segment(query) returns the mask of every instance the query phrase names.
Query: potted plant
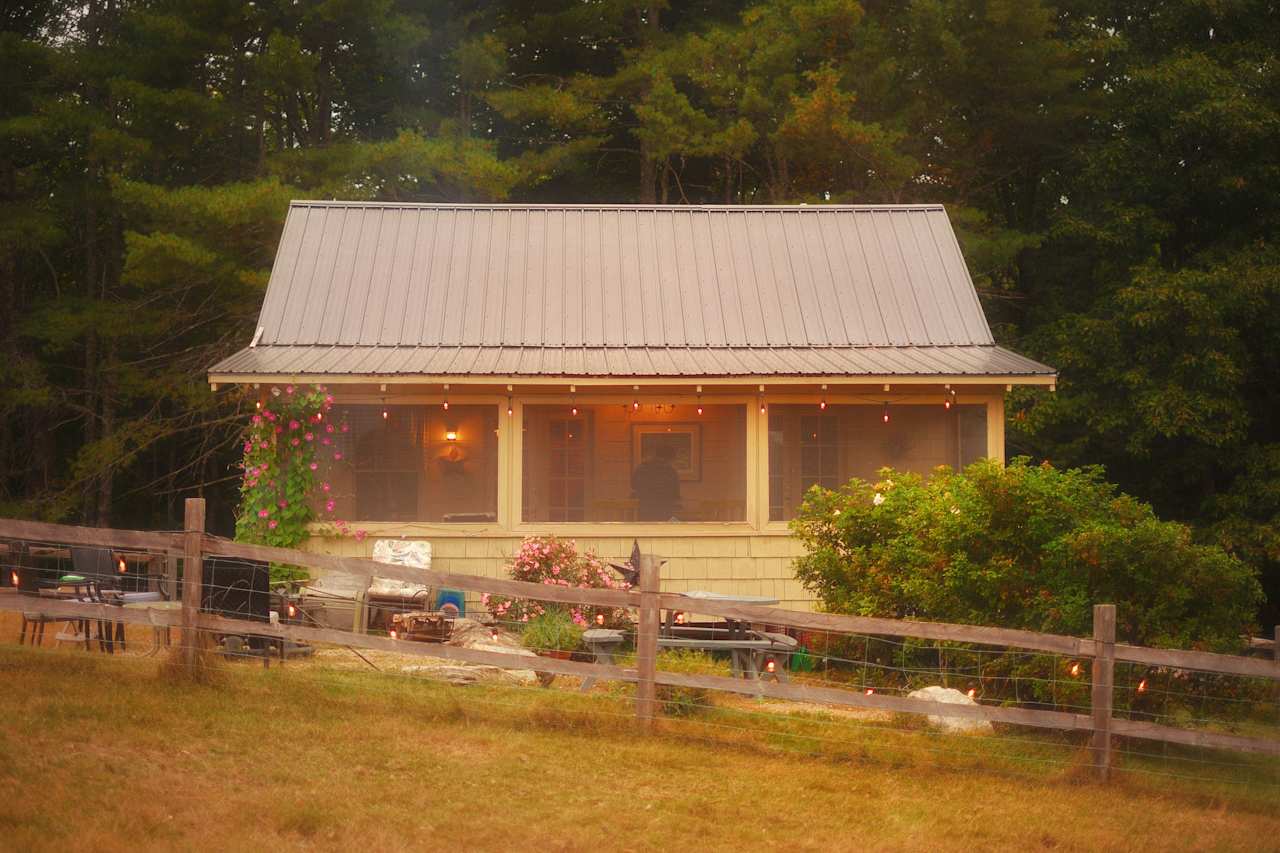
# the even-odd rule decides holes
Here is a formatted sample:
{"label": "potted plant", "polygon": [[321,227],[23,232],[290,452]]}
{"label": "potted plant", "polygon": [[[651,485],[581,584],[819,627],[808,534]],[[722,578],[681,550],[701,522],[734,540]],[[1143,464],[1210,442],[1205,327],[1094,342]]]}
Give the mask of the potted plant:
{"label": "potted plant", "polygon": [[522,642],[525,647],[540,655],[562,659],[569,659],[574,651],[580,646],[584,629],[576,623],[569,614],[561,610],[550,609],[545,612],[529,620],[524,629],[522,636]]}

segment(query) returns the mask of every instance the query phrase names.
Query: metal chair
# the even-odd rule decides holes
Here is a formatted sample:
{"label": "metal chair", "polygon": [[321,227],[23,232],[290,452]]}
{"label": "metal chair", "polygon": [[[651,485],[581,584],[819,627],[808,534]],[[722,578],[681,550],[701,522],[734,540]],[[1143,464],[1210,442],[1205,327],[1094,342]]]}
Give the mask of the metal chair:
{"label": "metal chair", "polygon": [[[61,579],[64,583],[71,577],[84,578],[83,582],[71,582],[77,600],[93,603],[105,603],[103,590],[115,590],[118,586],[115,570],[115,562],[109,549],[99,548],[82,548],[72,547],[71,552],[74,576],[65,576]],[[97,620],[97,637],[100,651],[114,653],[115,643],[119,643],[121,651],[125,650],[124,622],[104,620]],[[86,626],[88,620],[82,620]]]}

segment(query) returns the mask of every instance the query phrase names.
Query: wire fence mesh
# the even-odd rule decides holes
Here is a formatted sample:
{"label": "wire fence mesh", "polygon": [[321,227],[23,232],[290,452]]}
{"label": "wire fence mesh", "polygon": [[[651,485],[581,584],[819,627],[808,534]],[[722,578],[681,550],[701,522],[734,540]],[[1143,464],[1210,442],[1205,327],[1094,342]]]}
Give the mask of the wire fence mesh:
{"label": "wire fence mesh", "polygon": [[[977,734],[954,734],[940,721],[864,704],[779,697],[773,685],[840,690],[852,697],[906,697],[922,687],[954,688],[980,708],[1049,711],[1086,717],[1092,712],[1093,665],[1088,657],[1011,648],[763,624],[752,629],[785,635],[795,642],[784,648],[750,649],[756,667],[744,672],[742,657],[723,647],[665,648],[659,638],[657,701],[663,734],[826,757],[833,760],[912,761],[1038,776],[1075,772],[1088,763],[1089,725],[1065,732],[978,719]],[[626,676],[618,681],[607,674],[581,697],[582,671],[549,676],[550,655],[568,651],[527,630],[527,623],[493,619],[486,613],[468,623],[473,652],[522,656],[522,662],[463,679],[455,646],[390,639],[385,625],[371,629],[382,639],[375,647],[367,634],[336,635],[312,615],[307,599],[288,587],[273,587],[251,572],[235,576],[235,561],[207,560],[202,593],[203,613],[238,620],[226,629],[197,626],[191,633],[180,632],[181,562],[169,548],[111,548],[108,561],[62,542],[28,540],[0,552],[4,578],[22,605],[0,607],[6,629],[39,617],[50,601],[105,604],[143,613],[119,629],[111,618],[51,618],[60,628],[51,643],[115,652],[120,665],[148,666],[196,648],[214,673],[245,672],[245,663],[283,663],[289,677],[336,684],[352,679],[352,665],[393,683],[480,684],[481,690],[456,690],[461,702],[524,709],[543,702],[556,714],[622,721],[632,720],[637,665],[634,609],[609,609],[608,626],[621,637],[607,655]],[[1115,664],[1114,718],[1273,741],[1280,737],[1280,681],[1121,661]],[[1280,789],[1280,759],[1138,738],[1116,737],[1113,771],[1126,777]],[[733,693],[702,682],[664,683],[664,674],[736,679]],[[696,620],[697,604],[689,604],[685,636],[717,629],[715,620]],[[328,630],[323,641],[294,642],[287,637],[292,627]],[[590,664],[602,655],[580,645],[567,655],[569,663]]]}

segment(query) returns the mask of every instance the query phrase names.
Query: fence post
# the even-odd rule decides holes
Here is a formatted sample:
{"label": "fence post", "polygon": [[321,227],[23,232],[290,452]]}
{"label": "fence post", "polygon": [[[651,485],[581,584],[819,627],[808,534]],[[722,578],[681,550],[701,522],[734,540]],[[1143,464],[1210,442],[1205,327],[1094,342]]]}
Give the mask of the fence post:
{"label": "fence post", "polygon": [[182,637],[183,659],[188,670],[194,670],[197,661],[199,645],[198,616],[202,595],[202,578],[203,558],[202,547],[206,516],[206,506],[204,498],[189,498],[185,500],[184,517],[185,540],[184,544],[182,584]]}
{"label": "fence post", "polygon": [[638,564],[640,597],[639,616],[636,645],[637,676],[636,709],[637,718],[645,729],[651,729],[656,710],[656,662],[659,621],[660,561],[650,555],[640,555]]}
{"label": "fence post", "polygon": [[1091,741],[1092,764],[1100,780],[1104,781],[1108,779],[1111,762],[1111,724],[1113,712],[1115,643],[1116,631],[1116,610],[1114,604],[1098,604],[1093,607],[1093,637],[1096,647],[1092,670],[1092,683],[1091,702],[1093,729]]}

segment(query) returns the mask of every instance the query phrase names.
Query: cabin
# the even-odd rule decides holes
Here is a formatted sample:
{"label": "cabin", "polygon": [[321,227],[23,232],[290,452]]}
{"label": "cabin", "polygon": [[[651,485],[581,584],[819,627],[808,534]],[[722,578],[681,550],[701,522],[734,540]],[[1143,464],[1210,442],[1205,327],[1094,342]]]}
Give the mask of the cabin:
{"label": "cabin", "polygon": [[335,398],[334,414],[347,424],[341,462],[325,462],[338,515],[368,532],[367,539],[313,535],[308,549],[368,557],[377,538],[428,539],[438,570],[498,575],[525,535],[563,535],[607,558],[625,558],[634,542],[665,559],[663,589],[767,596],[793,608],[809,608],[812,596],[794,579],[791,562],[800,552],[787,527],[810,486],[834,487],[887,466],[923,472],[1004,455],[1004,394],[1015,385],[1054,386],[1055,370],[996,345],[946,213],[940,205],[828,206],[657,206],[425,204],[296,201],[289,210],[255,334],[248,346],[209,369],[209,382],[267,389],[281,383],[324,383]]}

